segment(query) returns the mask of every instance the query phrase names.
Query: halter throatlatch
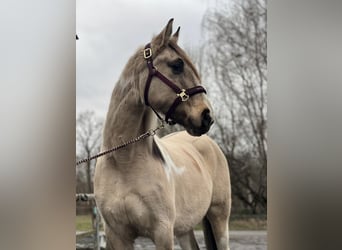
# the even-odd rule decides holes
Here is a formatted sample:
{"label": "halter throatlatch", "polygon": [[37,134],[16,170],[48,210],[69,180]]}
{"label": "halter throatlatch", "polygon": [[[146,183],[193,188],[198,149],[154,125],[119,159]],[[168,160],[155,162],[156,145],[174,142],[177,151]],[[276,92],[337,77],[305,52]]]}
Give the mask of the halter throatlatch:
{"label": "halter throatlatch", "polygon": [[149,74],[147,78],[145,87],[144,96],[145,104],[150,107],[156,114],[159,119],[163,120],[156,110],[149,104],[148,98],[149,90],[151,83],[152,79],[154,76],[158,77],[161,81],[169,87],[176,93],[176,97],[174,101],[167,112],[165,116],[165,122],[172,125],[176,123],[170,119],[170,117],[180,103],[188,100],[192,96],[201,93],[206,93],[206,90],[201,86],[196,86],[191,88],[185,89],[181,89],[160,72],[153,65],[151,44],[149,42],[145,47],[144,52],[143,50],[143,55],[147,63],[148,71],[149,69]]}

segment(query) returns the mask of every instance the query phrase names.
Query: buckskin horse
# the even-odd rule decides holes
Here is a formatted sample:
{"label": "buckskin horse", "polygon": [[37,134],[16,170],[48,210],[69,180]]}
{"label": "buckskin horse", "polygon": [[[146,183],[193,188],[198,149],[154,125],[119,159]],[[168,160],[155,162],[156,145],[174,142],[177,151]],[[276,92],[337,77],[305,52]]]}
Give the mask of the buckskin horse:
{"label": "buckskin horse", "polygon": [[172,18],[163,30],[144,47],[139,48],[135,54],[130,58],[113,90],[103,132],[102,151],[144,133],[158,124],[158,117],[165,116],[166,123],[177,123],[184,127],[186,131],[175,133],[159,139],[156,134],[102,157],[97,161],[94,180],[95,199],[104,221],[107,244],[107,249],[125,250],[133,249],[135,239],[139,236],[151,238],[158,250],[172,250],[175,236],[183,250],[199,249],[194,234],[194,227],[202,221],[207,249],[228,250],[229,245],[228,223],[231,205],[231,192],[228,165],[225,157],[217,144],[205,134],[213,123],[213,112],[206,95],[206,91],[200,84],[200,75],[187,55],[177,44],[179,29],[172,35]]}

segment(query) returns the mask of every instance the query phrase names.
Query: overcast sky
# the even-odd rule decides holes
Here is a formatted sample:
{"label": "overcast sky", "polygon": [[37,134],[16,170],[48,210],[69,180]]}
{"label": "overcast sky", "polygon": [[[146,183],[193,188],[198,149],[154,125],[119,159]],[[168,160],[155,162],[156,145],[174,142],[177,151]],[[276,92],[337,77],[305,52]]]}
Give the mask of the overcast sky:
{"label": "overcast sky", "polygon": [[79,39],[76,43],[77,53],[77,70],[76,109],[77,113],[86,110],[93,110],[100,116],[105,117],[113,88],[125,64],[130,56],[134,53],[138,46],[143,45],[150,41],[153,35],[159,33],[170,18],[174,17],[174,30],[181,25],[179,44],[189,47],[196,47],[200,44],[201,38],[201,23],[203,15],[208,7],[212,5],[215,0],[123,0],[76,0],[77,7],[76,28]]}

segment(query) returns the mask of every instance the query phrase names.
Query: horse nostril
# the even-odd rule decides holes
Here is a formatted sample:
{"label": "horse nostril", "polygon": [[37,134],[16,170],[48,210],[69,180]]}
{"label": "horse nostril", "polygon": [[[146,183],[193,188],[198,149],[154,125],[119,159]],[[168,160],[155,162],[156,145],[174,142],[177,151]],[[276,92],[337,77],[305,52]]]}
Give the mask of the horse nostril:
{"label": "horse nostril", "polygon": [[214,121],[213,120],[211,116],[210,117],[210,113],[209,109],[205,109],[202,113],[202,126],[204,127],[208,127],[212,125]]}

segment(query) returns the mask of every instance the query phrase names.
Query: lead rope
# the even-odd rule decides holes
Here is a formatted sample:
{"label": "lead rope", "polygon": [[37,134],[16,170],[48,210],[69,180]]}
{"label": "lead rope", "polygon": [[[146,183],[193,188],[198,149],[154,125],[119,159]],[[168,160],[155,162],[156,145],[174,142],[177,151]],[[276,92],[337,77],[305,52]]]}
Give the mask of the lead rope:
{"label": "lead rope", "polygon": [[154,129],[151,129],[135,138],[132,139],[120,145],[114,147],[105,151],[99,153],[95,155],[85,159],[80,160],[76,162],[76,165],[87,162],[102,156],[109,153],[113,152],[117,150],[125,147],[129,145],[137,142],[150,136],[154,136],[158,130],[164,128],[164,123],[162,120],[162,122],[159,126]]}

